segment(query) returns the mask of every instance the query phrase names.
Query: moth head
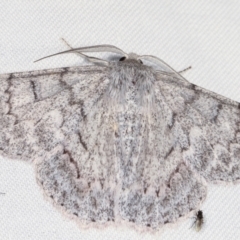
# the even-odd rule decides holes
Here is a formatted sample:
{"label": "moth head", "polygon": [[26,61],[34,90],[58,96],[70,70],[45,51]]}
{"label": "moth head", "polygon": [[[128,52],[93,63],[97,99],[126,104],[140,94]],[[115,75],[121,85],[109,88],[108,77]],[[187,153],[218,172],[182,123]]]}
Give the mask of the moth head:
{"label": "moth head", "polygon": [[86,54],[84,53],[103,52],[109,52],[118,54],[122,56],[119,60],[120,61],[131,61],[135,60],[139,63],[143,64],[142,60],[145,60],[151,62],[160,66],[164,66],[165,67],[172,72],[173,72],[182,78],[182,76],[178,73],[166,63],[162,60],[154,56],[150,55],[141,55],[141,56],[134,53],[130,53],[128,54],[126,53],[122,50],[112,45],[95,45],[97,46],[92,46],[77,48],[73,48],[70,50],[61,52],[44,57],[35,61],[35,62],[54,56],[67,53],[73,53],[78,54],[78,55],[95,64],[99,64],[108,66],[110,62],[106,60],[99,58],[93,57]]}
{"label": "moth head", "polygon": [[124,56],[119,59],[119,61],[129,61],[130,59],[130,61],[134,60],[140,63],[140,64],[144,64],[143,63],[137,54],[133,53],[128,53],[130,54],[125,54],[128,56]]}

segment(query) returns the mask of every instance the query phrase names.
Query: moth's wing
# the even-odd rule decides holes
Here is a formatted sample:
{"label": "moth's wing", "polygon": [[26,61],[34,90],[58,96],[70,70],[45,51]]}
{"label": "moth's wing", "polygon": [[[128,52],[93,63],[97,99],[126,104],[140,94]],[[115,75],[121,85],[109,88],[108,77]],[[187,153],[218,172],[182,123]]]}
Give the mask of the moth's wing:
{"label": "moth's wing", "polygon": [[45,158],[40,158],[36,165],[37,179],[47,196],[51,198],[55,204],[59,205],[66,211],[77,219],[90,223],[123,222],[138,226],[143,226],[155,229],[164,224],[176,222],[180,217],[185,216],[191,211],[197,209],[206,196],[206,186],[186,165],[183,161],[181,147],[173,144],[177,134],[169,128],[173,113],[159,94],[156,107],[151,113],[142,112],[137,105],[135,111],[125,111],[119,106],[112,112],[111,104],[106,106],[104,98],[100,97],[85,118],[75,123],[80,132],[69,134],[64,141],[64,146],[57,147],[48,153]]}
{"label": "moth's wing", "polygon": [[[80,131],[73,131],[64,138],[64,145],[49,151],[45,157],[41,157],[36,165],[37,179],[47,196],[51,198],[55,204],[59,205],[66,211],[77,219],[89,223],[123,222],[132,224],[136,226],[144,226],[155,229],[164,224],[176,222],[180,217],[184,217],[191,211],[197,209],[206,196],[206,186],[187,166],[183,159],[181,145],[175,143],[179,133],[173,127],[171,130],[173,112],[164,99],[159,87],[155,89],[157,97],[154,109],[149,112],[141,111],[137,105],[128,111],[123,107],[119,106],[115,107],[115,112],[111,108],[112,104],[106,105],[103,97],[99,96],[84,118],[76,121],[73,128],[69,127],[75,121],[70,121],[61,127],[64,132],[74,128]],[[101,93],[106,89],[103,83],[102,88],[97,88]],[[81,90],[76,88],[76,92]]]}
{"label": "moth's wing", "polygon": [[[150,110],[138,115],[134,115],[131,122],[127,123],[127,120],[124,123],[125,128],[121,134],[127,139],[122,145],[127,146],[125,156],[129,156],[129,159],[125,158],[121,160],[125,162],[120,170],[123,172],[122,183],[125,188],[120,191],[119,206],[119,213],[122,218],[137,225],[146,226],[150,228],[156,229],[165,224],[176,222],[179,218],[184,217],[192,211],[197,209],[205,198],[207,191],[205,182],[195,174],[186,164],[183,158],[182,151],[183,145],[187,143],[187,138],[180,141],[179,137],[183,134],[181,130],[174,127],[173,117],[174,113],[161,92],[161,88],[158,84],[154,86],[155,101]],[[122,119],[129,119],[129,116],[124,116]],[[130,136],[126,136],[128,132]]]}
{"label": "moth's wing", "polygon": [[181,133],[178,138],[182,148],[182,155],[185,162],[191,170],[205,178],[209,182],[234,182],[240,180],[240,104],[236,102],[212,92],[187,82],[183,82],[178,76],[170,76],[158,75],[158,84],[166,101],[174,113],[172,118],[173,128],[179,129]]}
{"label": "moth's wing", "polygon": [[[105,69],[102,67],[89,66],[91,67],[78,67],[35,71],[23,73],[13,73],[0,75],[0,79],[1,83],[0,88],[0,154],[12,158],[16,158],[26,160],[33,160],[36,156],[40,156],[46,152],[51,150],[57,145],[64,142],[64,135],[72,131],[79,131],[75,129],[76,122],[82,120],[101,93],[100,89],[96,94],[95,89],[102,86],[105,82]],[[65,125],[65,132],[59,129]],[[75,88],[81,89],[81,91],[76,93]]]}
{"label": "moth's wing", "polygon": [[[72,215],[87,222],[102,222],[122,220],[126,222],[133,222],[137,225],[143,225],[155,228],[162,224],[175,221],[182,216],[197,208],[206,195],[206,186],[186,164],[183,153],[188,148],[188,138],[180,124],[175,121],[176,115],[172,102],[165,97],[168,90],[162,89],[163,83],[156,87],[157,103],[151,114],[138,113],[122,115],[121,111],[114,115],[106,106],[103,95],[109,83],[107,75],[103,68],[99,69],[94,68],[97,72],[90,74],[92,70],[86,73],[81,81],[78,76],[83,71],[81,67],[78,74],[69,74],[64,82],[61,75],[68,74],[57,74],[57,85],[53,77],[51,83],[54,89],[60,90],[43,96],[45,91],[40,91],[41,87],[36,79],[32,84],[30,76],[24,84],[19,83],[21,87],[11,87],[18,83],[19,79],[12,80],[13,76],[7,76],[5,80],[7,83],[1,92],[3,113],[1,117],[11,116],[12,121],[2,121],[1,142],[2,154],[12,157],[17,157],[36,160],[36,170],[38,182],[48,197],[52,198],[53,202]],[[18,106],[19,98],[22,103]],[[66,84],[71,80],[73,84]],[[30,102],[25,102],[28,97]],[[28,95],[32,89],[32,95]],[[160,92],[164,90],[165,95]]]}
{"label": "moth's wing", "polygon": [[47,196],[51,199],[53,203],[82,223],[94,223],[96,224],[115,221],[117,217],[115,213],[118,200],[116,175],[117,177],[117,161],[115,145],[115,123],[112,113],[108,111],[104,97],[104,93],[110,80],[104,76],[97,85],[90,83],[85,92],[81,93],[83,90],[79,84],[75,86],[76,95],[82,95],[84,108],[74,110],[72,114],[66,112],[62,115],[68,115],[60,127],[61,130],[64,134],[64,142],[46,153],[44,157],[37,158],[36,166],[37,181]]}
{"label": "moth's wing", "polygon": [[1,154],[8,157],[26,160],[32,160],[36,169],[36,177],[46,196],[52,199],[53,203],[72,215],[89,222],[113,221],[115,217],[113,212],[114,204],[115,176],[116,178],[114,143],[113,139],[114,133],[114,124],[112,117],[104,107],[104,94],[109,83],[108,72],[106,67],[84,67],[60,69],[53,70],[1,75],[1,119],[0,124]]}

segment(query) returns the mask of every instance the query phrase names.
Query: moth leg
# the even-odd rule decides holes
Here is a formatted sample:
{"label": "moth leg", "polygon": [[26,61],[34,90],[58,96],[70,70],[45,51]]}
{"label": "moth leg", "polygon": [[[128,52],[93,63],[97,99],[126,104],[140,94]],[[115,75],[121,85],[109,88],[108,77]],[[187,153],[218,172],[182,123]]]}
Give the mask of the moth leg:
{"label": "moth leg", "polygon": [[[170,77],[174,76],[172,77],[176,76],[176,73],[174,72],[170,72],[159,70],[155,71],[161,75],[172,76]],[[186,68],[177,72],[177,73],[182,75],[184,73],[193,68],[190,66]]]}
{"label": "moth leg", "polygon": [[[63,38],[61,38],[61,39],[66,46],[70,49],[73,50],[73,47]],[[74,53],[80,56],[81,57],[83,56],[78,52],[76,50]]]}
{"label": "moth leg", "polygon": [[[61,38],[61,39],[66,46],[70,49],[73,50],[74,48],[63,38]],[[82,58],[82,54],[76,51],[72,52],[78,55]]]}
{"label": "moth leg", "polygon": [[[39,59],[33,62],[37,62],[47,58],[51,57],[65,53],[74,53],[78,55],[83,58],[85,58],[90,62],[95,63],[99,63],[104,65],[108,65],[109,63],[109,62],[102,59],[89,56],[84,54],[79,51],[82,49],[78,48],[75,48],[77,49],[72,48],[70,44],[68,44],[66,40],[62,38],[61,39],[70,49],[70,50],[62,52],[61,52],[44,57]],[[81,50],[84,52],[84,49]],[[92,52],[94,52],[93,50]],[[85,49],[86,51],[86,48]]]}
{"label": "moth leg", "polygon": [[61,38],[61,39],[65,45],[67,45],[68,48],[73,49],[73,47],[63,38]]}
{"label": "moth leg", "polygon": [[180,71],[177,72],[180,74],[181,74],[186,72],[191,69],[193,68],[190,66]]}

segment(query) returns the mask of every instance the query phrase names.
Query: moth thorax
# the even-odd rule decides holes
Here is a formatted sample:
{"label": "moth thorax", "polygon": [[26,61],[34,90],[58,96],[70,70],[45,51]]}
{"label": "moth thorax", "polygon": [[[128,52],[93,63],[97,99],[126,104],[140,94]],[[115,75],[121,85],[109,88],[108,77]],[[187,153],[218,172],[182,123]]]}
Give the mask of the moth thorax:
{"label": "moth thorax", "polygon": [[118,104],[125,104],[123,105],[129,104],[133,106],[141,106],[145,108],[151,108],[154,102],[154,97],[155,79],[154,75],[152,71],[149,67],[143,66],[138,67],[140,64],[135,62],[134,59],[131,63],[125,64],[117,64],[113,67],[113,71],[110,72],[109,80],[109,85],[107,91],[107,96],[109,101],[112,102],[112,101]]}

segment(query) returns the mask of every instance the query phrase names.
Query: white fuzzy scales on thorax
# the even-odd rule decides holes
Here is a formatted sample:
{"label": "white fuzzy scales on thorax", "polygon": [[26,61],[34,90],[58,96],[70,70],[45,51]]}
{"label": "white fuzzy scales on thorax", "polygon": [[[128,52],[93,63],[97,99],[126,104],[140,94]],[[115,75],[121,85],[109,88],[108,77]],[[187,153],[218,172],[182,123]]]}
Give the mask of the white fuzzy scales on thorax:
{"label": "white fuzzy scales on thorax", "polygon": [[107,99],[108,103],[117,106],[114,104],[120,105],[127,106],[131,108],[135,106],[144,108],[149,109],[154,102],[154,86],[156,78],[155,79],[153,68],[143,65],[136,60],[130,59],[123,62],[111,63],[111,66],[109,74],[109,85],[107,91]]}
{"label": "white fuzzy scales on thorax", "polygon": [[146,150],[144,147],[143,137],[148,130],[146,126],[151,118],[153,105],[155,100],[155,78],[153,69],[143,65],[135,60],[126,60],[123,62],[113,63],[109,75],[109,83],[106,94],[107,106],[109,113],[113,116],[114,120],[115,144],[116,148],[117,162],[119,173],[118,179],[122,179],[121,187],[125,188],[130,185],[136,183],[141,177],[142,172],[140,169],[144,159],[140,156],[144,151],[144,155]]}

